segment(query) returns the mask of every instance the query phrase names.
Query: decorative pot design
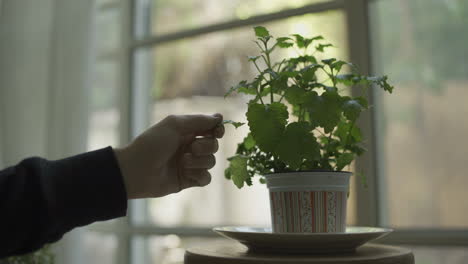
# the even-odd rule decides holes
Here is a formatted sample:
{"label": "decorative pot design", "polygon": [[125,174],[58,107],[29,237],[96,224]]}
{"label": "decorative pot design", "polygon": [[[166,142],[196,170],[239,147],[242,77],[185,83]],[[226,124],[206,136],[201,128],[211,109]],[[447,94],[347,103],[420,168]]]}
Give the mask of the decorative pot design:
{"label": "decorative pot design", "polygon": [[345,232],[346,228],[346,221],[347,197],[349,186],[350,172],[315,172],[297,172],[270,174],[265,176],[270,195],[270,205],[272,228],[273,232],[278,233],[336,233]]}

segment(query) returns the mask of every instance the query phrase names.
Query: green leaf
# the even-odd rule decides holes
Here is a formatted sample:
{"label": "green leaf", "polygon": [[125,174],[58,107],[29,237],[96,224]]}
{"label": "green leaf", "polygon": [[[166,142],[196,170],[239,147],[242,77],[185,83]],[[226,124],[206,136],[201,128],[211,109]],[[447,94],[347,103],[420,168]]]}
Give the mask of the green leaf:
{"label": "green leaf", "polygon": [[348,150],[353,152],[354,153],[358,156],[360,156],[366,152],[368,150],[360,146],[355,144],[356,145],[350,145],[352,146],[348,147]]}
{"label": "green leaf", "polygon": [[351,130],[351,136],[354,140],[355,143],[361,142],[362,140],[362,134],[360,128],[357,126],[355,124]]}
{"label": "green leaf", "polygon": [[324,145],[327,145],[329,141],[327,136],[320,136],[319,139],[320,143]]}
{"label": "green leaf", "polygon": [[342,68],[342,66],[347,65],[351,65],[348,62],[339,60],[335,62],[331,65],[332,68],[336,70],[336,72],[340,72]]}
{"label": "green leaf", "polygon": [[273,80],[272,81],[271,86],[273,93],[278,94],[282,94],[282,92],[288,89],[288,79],[290,79],[286,76],[279,76],[279,77]]}
{"label": "green leaf", "polygon": [[230,180],[232,176],[231,169],[230,167],[229,167],[225,169],[224,174],[225,178],[229,180],[229,178]]}
{"label": "green leaf", "polygon": [[278,78],[278,74],[274,71],[270,69],[265,70],[265,72],[269,74],[270,74],[270,76],[274,78]]}
{"label": "green leaf", "polygon": [[344,143],[343,142],[347,139],[350,127],[350,125],[347,121],[346,123],[346,119],[342,118],[342,119],[339,123],[336,130],[335,129],[334,135],[339,139],[343,146]]}
{"label": "green leaf", "polygon": [[255,90],[251,88],[251,87],[247,81],[245,79],[238,83],[238,84],[230,88],[226,94],[224,95],[224,99],[225,98],[230,95],[234,92],[238,92],[248,94],[256,94]]}
{"label": "green leaf", "polygon": [[368,109],[368,102],[366,98],[365,97],[361,97],[359,96],[360,97],[355,97],[354,100],[356,100],[364,109]]}
{"label": "green leaf", "polygon": [[300,63],[306,63],[317,64],[317,60],[314,56],[310,55],[303,55],[305,56],[300,56],[292,58],[289,59],[288,62],[290,66],[294,69]]}
{"label": "green leaf", "polygon": [[240,93],[253,95],[257,95],[256,94],[255,88],[250,85],[248,86],[242,86],[237,89],[237,92]]}
{"label": "green leaf", "polygon": [[260,179],[259,177],[259,182],[262,184],[266,184],[266,182],[265,178],[261,177]]}
{"label": "green leaf", "polygon": [[337,93],[338,91],[337,87],[329,86],[326,86],[322,87],[326,92],[333,93]]}
{"label": "green leaf", "polygon": [[317,92],[313,91],[310,91],[305,93],[302,100],[303,100],[303,105],[308,113],[309,111],[310,122],[313,127],[320,126],[319,115],[321,111],[321,106],[323,103],[323,98],[320,97]]}
{"label": "green leaf", "polygon": [[390,92],[388,93],[392,93],[394,89],[394,86],[391,85],[387,83],[386,79],[381,86],[384,90]]}
{"label": "green leaf", "polygon": [[338,93],[332,92],[325,92],[320,96],[315,92],[308,92],[304,97],[304,104],[307,108],[310,115],[311,123],[316,124],[324,128],[324,132],[328,133],[332,132],[337,125],[340,120],[341,112],[341,98]]}
{"label": "green leaf", "polygon": [[281,72],[280,75],[281,76],[287,77],[289,78],[293,78],[299,75],[299,72],[293,71],[294,72],[290,71],[283,71],[285,72]]}
{"label": "green leaf", "polygon": [[306,47],[305,46],[304,39],[304,37],[298,34],[292,34],[292,36],[294,36],[296,40],[296,43],[297,47],[302,48]]}
{"label": "green leaf", "polygon": [[342,107],[344,115],[351,121],[353,122],[359,118],[361,111],[365,108],[356,100],[348,100],[344,102]]}
{"label": "green leaf", "polygon": [[260,38],[265,38],[269,36],[270,36],[269,32],[265,27],[261,26],[256,26],[255,28],[254,26],[255,35]]}
{"label": "green leaf", "polygon": [[328,133],[332,132],[335,127],[340,120],[341,112],[341,103],[340,96],[336,93],[332,93],[326,92],[321,95],[323,99],[321,107],[321,111],[319,118],[320,124],[324,129],[324,133]]}
{"label": "green leaf", "polygon": [[333,45],[331,44],[319,44],[315,47],[317,51],[324,52],[324,49],[328,47],[333,47]]}
{"label": "green leaf", "polygon": [[316,36],[310,39],[313,41],[322,40],[324,40],[324,37],[320,35],[319,35],[317,36]]}
{"label": "green leaf", "polygon": [[299,104],[303,103],[304,99],[304,95],[306,92],[305,90],[295,85],[294,86],[288,87],[285,92],[285,97],[288,102],[292,104]]}
{"label": "green leaf", "polygon": [[377,85],[378,85],[386,91],[392,94],[394,87],[387,82],[388,78],[387,76],[382,76],[378,78]]}
{"label": "green leaf", "polygon": [[315,81],[316,79],[316,72],[320,67],[320,65],[316,64],[311,64],[301,69],[302,77],[303,81],[306,83],[310,82],[311,81]]}
{"label": "green leaf", "polygon": [[255,148],[256,143],[252,135],[249,133],[244,139],[243,144],[246,150],[249,150],[253,148],[254,146]]}
{"label": "green leaf", "polygon": [[231,121],[233,120],[224,120],[223,119],[222,124],[230,124],[234,126],[236,128],[237,128],[245,124],[246,123]]}
{"label": "green leaf", "polygon": [[245,180],[245,182],[248,186],[252,186],[252,178],[251,177],[247,177]]}
{"label": "green leaf", "polygon": [[354,85],[355,83],[353,79],[356,76],[353,74],[339,74],[335,76],[335,79],[338,83],[342,83],[348,86]]}
{"label": "green leaf", "polygon": [[369,83],[375,84],[379,86],[386,91],[392,94],[394,87],[387,82],[388,78],[388,76],[381,76],[375,77],[377,76],[370,76],[365,78],[365,80]]}
{"label": "green leaf", "polygon": [[248,110],[246,115],[252,136],[261,150],[267,152],[273,152],[279,142],[280,141],[284,131],[288,116],[288,112],[285,105],[277,102],[275,102],[269,105],[256,104],[256,103],[249,104]]}
{"label": "green leaf", "polygon": [[331,67],[332,67],[331,65],[337,60],[334,58],[329,58],[331,59],[326,59],[322,60],[323,63],[329,65]]}
{"label": "green leaf", "polygon": [[[271,88],[272,88],[271,85],[265,88],[262,88],[260,93],[261,97],[263,97],[270,94]],[[266,85],[262,87],[268,86]]]}
{"label": "green leaf", "polygon": [[262,56],[248,56],[248,61],[250,61],[254,62],[259,58]]}
{"label": "green leaf", "polygon": [[293,169],[295,170],[300,169],[304,158],[310,161],[316,160],[320,158],[320,148],[314,135],[310,131],[308,122],[295,122],[289,124],[286,128],[283,136],[275,151],[278,154],[279,158]]}
{"label": "green leaf", "polygon": [[277,43],[278,46],[282,48],[288,48],[293,46],[294,44],[292,39],[288,37],[281,37],[276,39]]}
{"label": "green leaf", "polygon": [[343,153],[337,158],[336,165],[336,169],[337,171],[341,171],[344,167],[350,164],[354,159],[354,154],[350,153]]}
{"label": "green leaf", "polygon": [[355,144],[362,141],[362,137],[361,130],[354,124],[351,129],[351,123],[348,122],[343,118],[339,123],[336,130],[335,131],[335,136],[339,138],[340,142],[340,145],[344,146],[347,145],[351,144]]}
{"label": "green leaf", "polygon": [[361,179],[361,183],[365,190],[366,189],[368,188],[368,182],[367,177],[365,173],[361,171],[362,172],[357,172],[355,173],[357,177],[359,177]]}
{"label": "green leaf", "polygon": [[234,156],[229,159],[230,163],[230,167],[228,169],[230,174],[230,178],[232,179],[234,183],[239,189],[243,187],[245,181],[249,178],[249,174],[247,170],[247,164],[248,158],[244,156],[239,155],[235,155],[237,156]]}

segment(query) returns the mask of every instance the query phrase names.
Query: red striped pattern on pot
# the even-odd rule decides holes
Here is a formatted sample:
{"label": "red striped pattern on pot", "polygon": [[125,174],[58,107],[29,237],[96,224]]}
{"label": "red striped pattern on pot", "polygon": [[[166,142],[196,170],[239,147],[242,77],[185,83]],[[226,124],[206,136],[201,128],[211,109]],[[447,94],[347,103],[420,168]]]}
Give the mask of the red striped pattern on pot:
{"label": "red striped pattern on pot", "polygon": [[273,232],[304,233],[302,232],[321,233],[344,232],[346,228],[346,209],[347,193],[342,191],[271,191],[270,195],[271,215]]}

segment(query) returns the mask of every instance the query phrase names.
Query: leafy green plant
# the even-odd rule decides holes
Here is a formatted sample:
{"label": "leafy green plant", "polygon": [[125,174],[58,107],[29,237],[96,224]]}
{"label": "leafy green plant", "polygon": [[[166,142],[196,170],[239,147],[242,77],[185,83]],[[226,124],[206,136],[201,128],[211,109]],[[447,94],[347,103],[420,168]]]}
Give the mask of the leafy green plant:
{"label": "leafy green plant", "polygon": [[0,259],[0,264],[53,264],[55,259],[53,254],[50,250],[50,246],[46,245],[41,249],[31,253],[19,256],[14,256],[4,259]]}
{"label": "leafy green plant", "polygon": [[[326,48],[333,47],[320,36],[307,38],[297,34],[286,37],[273,38],[265,27],[254,27],[256,38],[255,44],[260,48],[260,54],[248,58],[258,71],[257,77],[250,81],[243,80],[229,90],[225,96],[235,93],[242,93],[254,97],[249,101],[246,115],[250,132],[238,146],[235,156],[229,158],[230,165],[225,171],[226,178],[231,179],[238,188],[242,188],[244,184],[251,185],[253,176],[282,172],[314,170],[340,171],[365,152],[361,132],[356,123],[362,111],[368,109],[367,90],[375,85],[391,93],[394,88],[387,81],[387,76],[373,77],[359,74],[355,66],[350,63],[333,58],[319,59]],[[278,49],[294,49],[299,52],[296,56],[273,62],[272,53]],[[361,86],[362,95],[354,97],[342,94],[350,86]],[[225,121],[238,127],[243,123]],[[260,182],[264,184],[264,178],[260,176]],[[314,52],[308,52],[313,46]]]}

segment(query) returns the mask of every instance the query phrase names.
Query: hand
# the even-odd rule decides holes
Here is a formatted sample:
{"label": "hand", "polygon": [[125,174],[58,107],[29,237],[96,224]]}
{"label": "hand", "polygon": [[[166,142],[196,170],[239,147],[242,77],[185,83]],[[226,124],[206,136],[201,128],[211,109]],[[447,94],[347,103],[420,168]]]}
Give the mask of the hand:
{"label": "hand", "polygon": [[221,138],[224,134],[223,118],[221,114],[210,115],[189,115],[169,116],[140,135],[126,147],[114,150],[123,176],[127,192],[128,199],[158,197],[177,192],[193,186],[205,186],[211,182],[211,174],[207,171],[215,165],[215,158],[213,154],[218,150],[218,143],[216,138]]}

